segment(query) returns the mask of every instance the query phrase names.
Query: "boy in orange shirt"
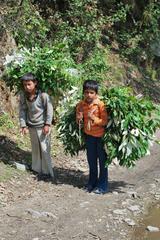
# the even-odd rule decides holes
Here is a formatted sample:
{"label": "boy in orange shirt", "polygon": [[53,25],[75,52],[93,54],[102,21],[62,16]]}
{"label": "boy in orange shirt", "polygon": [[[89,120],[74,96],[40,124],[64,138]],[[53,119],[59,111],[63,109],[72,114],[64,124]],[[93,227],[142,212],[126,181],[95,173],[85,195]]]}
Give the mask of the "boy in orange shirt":
{"label": "boy in orange shirt", "polygon": [[[107,157],[104,147],[102,139],[105,131],[105,127],[108,121],[108,117],[104,103],[99,99],[97,95],[98,91],[98,83],[93,80],[86,80],[83,85],[83,89],[84,99],[80,101],[77,105],[76,110],[76,119],[77,123],[83,121],[84,125],[84,129],[86,144],[87,154],[87,158],[89,166],[89,178],[87,186],[87,191],[91,193],[94,189],[94,193],[99,194],[103,194],[108,192],[108,170],[105,166],[105,162]],[[98,172],[98,164],[99,166],[99,175]]]}

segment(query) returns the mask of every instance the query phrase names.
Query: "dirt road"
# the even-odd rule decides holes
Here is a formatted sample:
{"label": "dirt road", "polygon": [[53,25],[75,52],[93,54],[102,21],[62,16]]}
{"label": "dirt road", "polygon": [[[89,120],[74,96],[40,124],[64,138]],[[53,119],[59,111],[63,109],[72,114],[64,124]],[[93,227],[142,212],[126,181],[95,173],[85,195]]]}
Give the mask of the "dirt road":
{"label": "dirt road", "polygon": [[52,182],[38,181],[30,172],[22,174],[16,174],[13,178],[6,182],[0,182],[0,240],[49,240],[53,239],[62,240],[88,240],[92,239],[107,240],[116,240],[131,239],[134,226],[138,224],[138,219],[140,219],[142,214],[147,211],[147,207],[151,202],[160,201],[160,175],[159,171],[160,167],[160,146],[155,144],[151,149],[151,154],[137,162],[136,168],[130,169],[125,169],[113,164],[109,168],[109,193],[104,195],[96,195],[93,193],[86,193],[83,188],[85,182],[88,175],[85,154],[71,159],[61,153],[55,158],[55,171],[57,175],[58,183],[57,185],[50,183]]}

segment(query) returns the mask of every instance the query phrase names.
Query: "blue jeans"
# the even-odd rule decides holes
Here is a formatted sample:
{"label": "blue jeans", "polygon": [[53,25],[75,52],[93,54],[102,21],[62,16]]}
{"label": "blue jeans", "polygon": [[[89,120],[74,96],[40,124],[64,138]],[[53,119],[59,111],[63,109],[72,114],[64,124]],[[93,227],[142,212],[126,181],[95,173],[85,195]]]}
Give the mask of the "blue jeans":
{"label": "blue jeans", "polygon": [[[104,149],[104,145],[101,137],[96,137],[88,135],[86,135],[86,140],[87,158],[89,166],[89,175],[88,186],[101,188],[102,190],[107,191],[108,189],[108,168],[105,167],[105,162],[107,158],[107,155]],[[98,169],[98,162],[99,164],[99,172]]]}

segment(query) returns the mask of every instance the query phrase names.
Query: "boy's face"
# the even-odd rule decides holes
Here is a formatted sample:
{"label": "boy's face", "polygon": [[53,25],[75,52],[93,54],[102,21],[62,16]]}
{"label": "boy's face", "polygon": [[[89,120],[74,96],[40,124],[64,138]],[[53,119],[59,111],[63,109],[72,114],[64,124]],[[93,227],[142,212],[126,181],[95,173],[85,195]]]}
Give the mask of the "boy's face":
{"label": "boy's face", "polygon": [[27,80],[25,81],[23,81],[23,85],[26,92],[30,94],[35,93],[37,82],[38,81]]}
{"label": "boy's face", "polygon": [[97,94],[94,90],[90,89],[86,89],[84,92],[84,98],[87,103],[92,103],[95,98],[96,100]]}

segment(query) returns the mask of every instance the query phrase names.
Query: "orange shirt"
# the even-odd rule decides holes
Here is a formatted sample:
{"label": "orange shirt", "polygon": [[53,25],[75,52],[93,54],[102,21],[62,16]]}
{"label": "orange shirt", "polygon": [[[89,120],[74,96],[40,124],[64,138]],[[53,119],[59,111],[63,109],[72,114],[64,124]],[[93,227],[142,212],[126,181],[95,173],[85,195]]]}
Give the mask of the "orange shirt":
{"label": "orange shirt", "polygon": [[[76,120],[78,124],[78,121],[77,116],[79,112],[82,112],[83,114],[84,132],[88,135],[94,136],[97,137],[101,137],[104,135],[105,127],[108,121],[108,116],[105,105],[104,104],[99,98],[95,98],[91,104],[89,104],[83,100],[82,100],[77,104],[76,111]],[[95,118],[92,121],[89,117],[89,113],[90,113],[94,114]]]}

